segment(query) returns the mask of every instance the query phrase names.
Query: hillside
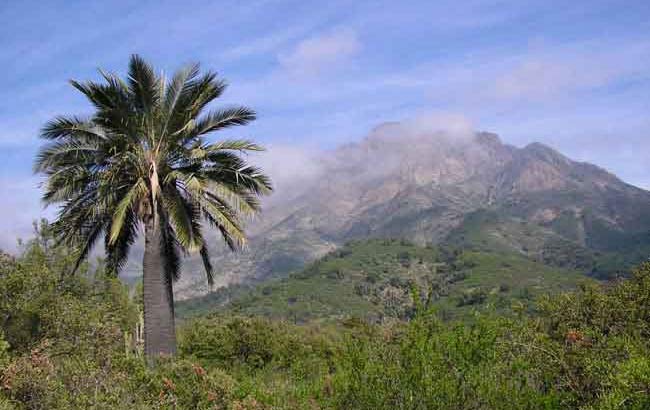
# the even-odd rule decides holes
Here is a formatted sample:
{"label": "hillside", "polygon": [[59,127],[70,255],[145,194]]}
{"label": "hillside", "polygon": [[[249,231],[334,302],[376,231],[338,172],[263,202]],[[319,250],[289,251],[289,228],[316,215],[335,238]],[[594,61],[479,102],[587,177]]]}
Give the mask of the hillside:
{"label": "hillside", "polygon": [[[513,253],[546,265],[577,270],[597,278],[608,279],[625,274],[630,267],[646,258],[650,253],[649,241],[644,234],[629,238],[630,243],[626,246],[621,243],[621,238],[611,238],[612,242],[605,251],[586,246],[574,237],[579,222],[567,214],[561,215],[550,224],[539,224],[531,223],[520,217],[515,217],[493,210],[478,210],[465,216],[461,224],[452,230],[443,243],[450,247],[474,251],[506,253]],[[602,232],[603,235],[625,236],[622,232]]]}
{"label": "hillside", "polygon": [[[275,198],[259,220],[250,226],[250,249],[236,255],[217,250],[213,265],[221,267],[220,284],[255,282],[271,278],[281,278],[338,248],[348,241],[372,238],[393,238],[404,239],[423,245],[449,242],[480,249],[514,252],[535,262],[574,269],[599,277],[612,277],[628,271],[631,266],[647,258],[650,253],[650,193],[625,183],[613,175],[594,165],[573,161],[539,142],[520,148],[502,143],[497,135],[483,132],[438,132],[404,123],[386,123],[376,128],[362,141],[344,146],[322,155],[316,164],[320,170],[309,182],[300,184],[304,191],[292,189],[292,194]],[[208,293],[199,269],[190,264],[188,273],[177,287],[180,299]],[[473,232],[469,237],[484,237],[478,242],[458,233],[468,229]],[[475,218],[482,213],[490,218]]]}
{"label": "hillside", "polygon": [[374,322],[380,322],[410,318],[415,310],[415,300],[438,311],[442,318],[459,317],[472,310],[490,307],[502,311],[509,311],[513,302],[525,308],[535,296],[571,289],[588,278],[573,270],[552,268],[519,255],[479,251],[461,251],[452,248],[422,247],[404,240],[375,239],[366,241],[353,241],[285,278],[266,281],[256,286],[234,286],[203,297],[179,302],[176,312],[182,317],[194,316],[219,310],[234,313],[290,320],[299,323],[315,320],[329,320],[355,317]]}

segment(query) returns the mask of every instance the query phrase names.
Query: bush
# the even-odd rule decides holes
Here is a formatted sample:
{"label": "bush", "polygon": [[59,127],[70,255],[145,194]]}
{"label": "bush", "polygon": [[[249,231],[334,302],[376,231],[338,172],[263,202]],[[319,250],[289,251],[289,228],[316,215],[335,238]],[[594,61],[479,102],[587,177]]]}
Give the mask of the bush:
{"label": "bush", "polygon": [[482,289],[474,289],[463,292],[459,297],[457,303],[457,307],[478,305],[484,303],[487,299],[488,295],[486,291]]}
{"label": "bush", "polygon": [[529,385],[519,382],[524,374],[520,368],[521,364],[508,361],[500,355],[499,338],[507,329],[506,324],[499,321],[481,320],[471,325],[459,325],[449,328],[433,317],[420,315],[405,328],[394,332],[386,343],[377,337],[354,338],[348,342],[344,361],[334,389],[337,393],[336,408],[374,409],[507,409],[544,408],[557,402],[557,396],[536,391]]}
{"label": "bush", "polygon": [[234,399],[235,381],[218,369],[205,369],[186,360],[162,362],[154,369],[148,369],[141,358],[129,358],[121,354],[113,354],[110,361],[102,363],[80,355],[66,357],[52,355],[51,346],[43,345],[29,354],[18,357],[5,368],[1,378],[3,395],[27,409],[84,409],[88,408],[105,409],[205,409],[226,408]]}
{"label": "bush", "polygon": [[[579,292],[544,298],[539,305],[541,320],[533,322],[536,335],[521,342],[532,346],[544,346],[535,352],[529,350],[529,355],[537,368],[554,374],[553,382],[557,389],[570,392],[572,406],[599,409],[613,408],[614,401],[631,409],[647,408],[650,391],[647,369],[650,356],[650,265],[646,263],[635,271],[632,278],[607,288],[593,285],[584,286]],[[562,370],[554,373],[549,367],[560,365]]]}
{"label": "bush", "polygon": [[181,334],[179,349],[183,355],[194,358],[207,365],[230,369],[241,367],[252,369],[259,369],[269,366],[286,369],[299,362],[326,358],[332,355],[332,347],[326,339],[310,333],[308,329],[282,322],[273,322],[266,318],[224,318],[199,319],[186,326]]}
{"label": "bush", "polygon": [[419,312],[411,323],[393,328],[386,338],[376,334],[358,336],[349,339],[335,379],[336,408],[375,409],[574,409],[605,410],[620,408],[638,410],[650,408],[650,264],[645,264],[633,274],[632,279],[609,287],[585,286],[580,291],[542,299],[539,306],[539,317],[512,320],[477,317],[473,322],[446,325],[427,313]]}

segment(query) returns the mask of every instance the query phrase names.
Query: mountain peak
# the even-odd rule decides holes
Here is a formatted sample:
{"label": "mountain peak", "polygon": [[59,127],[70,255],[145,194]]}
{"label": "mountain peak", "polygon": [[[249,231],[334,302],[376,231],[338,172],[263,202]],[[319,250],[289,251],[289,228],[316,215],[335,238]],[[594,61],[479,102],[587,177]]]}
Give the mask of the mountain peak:
{"label": "mountain peak", "polygon": [[500,138],[497,134],[488,132],[481,131],[475,134],[475,140],[480,144],[492,145],[493,146],[503,145],[503,144]]}
{"label": "mountain peak", "polygon": [[557,166],[562,165],[568,165],[572,162],[566,157],[554,149],[544,144],[538,142],[534,142],[527,145],[523,148],[523,153],[534,156],[535,158]]}
{"label": "mountain peak", "polygon": [[623,238],[627,232],[650,231],[650,193],[629,186],[597,167],[571,160],[552,148],[537,142],[519,148],[503,143],[496,134],[487,132],[439,131],[390,121],[376,127],[364,140],[344,146],[321,157],[322,168],[305,190],[276,204],[264,213],[264,229],[251,236],[251,254],[223,267],[234,275],[252,275],[259,278],[293,269],[350,240],[372,237],[409,239],[419,243],[442,241],[472,213],[486,208],[522,223],[545,224],[540,228],[554,230],[553,234],[572,240],[579,238],[581,246],[593,246],[598,250],[609,246],[603,232]]}

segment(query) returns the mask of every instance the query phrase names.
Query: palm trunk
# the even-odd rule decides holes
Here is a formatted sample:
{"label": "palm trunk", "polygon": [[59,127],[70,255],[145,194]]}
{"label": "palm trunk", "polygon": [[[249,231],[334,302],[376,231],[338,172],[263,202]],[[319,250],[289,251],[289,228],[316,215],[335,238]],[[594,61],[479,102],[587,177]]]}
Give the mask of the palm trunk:
{"label": "palm trunk", "polygon": [[159,223],[153,216],[145,220],[145,248],[143,260],[144,312],[145,355],[151,365],[160,355],[173,356],[176,352],[176,341],[172,284],[168,279],[165,272],[162,248],[162,236]]}

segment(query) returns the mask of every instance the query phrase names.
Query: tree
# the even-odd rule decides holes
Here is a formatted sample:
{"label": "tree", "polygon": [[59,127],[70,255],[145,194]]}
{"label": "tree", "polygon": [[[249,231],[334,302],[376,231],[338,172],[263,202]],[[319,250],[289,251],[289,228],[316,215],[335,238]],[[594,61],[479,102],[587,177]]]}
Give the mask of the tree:
{"label": "tree", "polygon": [[207,106],[224,93],[227,84],[211,71],[201,74],[198,63],[180,70],[169,80],[156,74],[153,68],[137,55],[132,55],[126,80],[100,70],[103,82],[70,82],[94,105],[94,113],[88,117],[56,117],[43,127],[40,137],[48,141],[36,156],[35,171],[45,175],[43,200],[47,204],[56,204],[61,206],[52,228],[59,241],[77,250],[77,268],[100,238],[104,238],[107,271],[117,275],[127,260],[128,252],[140,232],[144,232],[145,246],[143,259],[145,327],[145,353],[150,362],[158,355],[174,355],[176,351],[174,317],[173,284],[180,274],[180,257],[184,254],[199,252],[209,281],[213,282],[213,272],[203,231],[206,224],[219,230],[228,247],[234,250],[244,245],[246,240],[242,224],[244,218],[260,211],[259,197],[272,191],[270,180],[261,170],[247,163],[242,154],[251,151],[262,151],[262,147],[246,140],[226,140],[211,142],[206,139],[209,134],[234,126],[244,125],[256,119],[254,111],[243,106],[208,111]]}

